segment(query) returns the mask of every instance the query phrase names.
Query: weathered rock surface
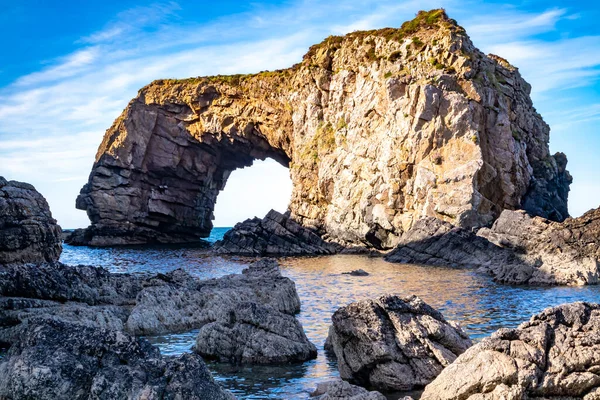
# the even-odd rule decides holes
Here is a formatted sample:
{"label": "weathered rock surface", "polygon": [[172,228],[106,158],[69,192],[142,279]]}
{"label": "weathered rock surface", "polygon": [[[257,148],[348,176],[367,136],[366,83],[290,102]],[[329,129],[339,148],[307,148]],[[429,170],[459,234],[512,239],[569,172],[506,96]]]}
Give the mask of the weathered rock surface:
{"label": "weathered rock surface", "polygon": [[284,214],[271,210],[263,219],[255,218],[239,223],[225,234],[222,240],[215,243],[213,251],[220,254],[233,254],[251,256],[275,256],[324,255],[338,253],[342,246],[324,241],[316,232],[300,225],[290,218],[289,213]]}
{"label": "weathered rock surface", "polygon": [[566,156],[549,154],[549,128],[532,106],[529,87],[516,68],[500,57],[482,54],[463,30],[440,9],[421,14],[398,29],[389,28],[331,37],[309,49],[302,62],[289,69],[256,74],[156,81],[143,88],[108,130],[98,151],[90,177],[77,200],[77,207],[86,211],[93,225],[84,237],[89,244],[99,245],[161,241],[194,241],[210,234],[215,201],[232,170],[251,165],[255,159],[273,158],[289,168],[294,190],[289,207],[293,221],[314,229],[330,241],[392,249],[403,232],[422,216],[432,216],[463,227],[478,227],[491,223],[505,209],[525,209],[534,214],[557,220],[567,218],[567,196],[571,179],[565,168]]}
{"label": "weathered rock surface", "polygon": [[324,382],[318,384],[316,389],[311,395],[311,397],[317,400],[386,400],[386,397],[380,393],[375,391],[369,391],[361,387],[353,385],[340,379]]}
{"label": "weathered rock surface", "polygon": [[532,217],[521,211],[504,211],[491,228],[483,228],[477,234],[489,240],[497,245],[515,252],[530,267],[520,269],[514,264],[489,264],[484,268],[498,280],[508,283],[549,284],[575,285],[598,284],[600,277],[600,209],[594,209],[578,218],[569,218],[562,223],[558,223],[539,217]]}
{"label": "weathered rock surface", "polygon": [[[286,328],[293,326],[298,330],[289,333],[290,340],[305,337],[300,325],[295,322],[294,314],[300,311],[300,302],[293,281],[282,276],[275,260],[262,260],[252,264],[242,273],[204,281],[197,280],[181,269],[164,274],[144,275],[112,274],[101,268],[80,266],[71,267],[56,263],[44,265],[9,265],[0,267],[0,345],[10,345],[19,339],[30,320],[40,317],[49,317],[62,321],[101,329],[122,330],[135,335],[154,335],[198,329],[204,325],[217,321],[224,312],[235,308],[241,303],[264,307],[266,319],[283,320]],[[271,339],[278,339],[274,336],[266,336],[261,343],[266,344]],[[307,341],[298,340],[304,346],[313,346]]]}
{"label": "weathered rock surface", "polygon": [[216,384],[200,356],[188,353],[177,358],[162,358],[158,349],[143,339],[135,338],[121,332],[87,327],[55,320],[30,321],[30,326],[11,348],[0,364],[0,398],[7,399],[63,400],[103,399],[107,400],[122,399],[152,400],[183,399],[197,400],[206,399],[235,399],[232,395]]}
{"label": "weathered rock surface", "polygon": [[471,341],[459,326],[446,321],[440,313],[415,296],[403,298],[387,295],[374,300],[366,300],[353,303],[336,311],[333,315],[327,346],[333,350],[337,358],[341,378],[360,385],[384,391],[407,390],[423,387],[434,379],[446,366],[450,364],[471,345]]}
{"label": "weathered rock surface", "polygon": [[264,306],[253,303],[237,303],[232,307],[221,311],[217,321],[204,325],[199,332],[194,350],[204,357],[225,362],[248,364],[280,364],[306,361],[317,357],[317,349],[307,338],[301,325],[294,316],[280,312],[268,306]]}
{"label": "weathered rock surface", "polygon": [[33,263],[57,261],[62,251],[62,242],[61,229],[53,218],[45,198],[30,184],[13,181],[7,181],[0,176],[0,264],[15,263]]}
{"label": "weathered rock surface", "polygon": [[179,270],[175,272],[179,277],[158,280],[147,287],[140,293],[126,323],[128,331],[140,335],[152,335],[199,328],[208,323],[217,321],[224,310],[229,310],[239,303],[248,302],[268,306],[275,311],[293,316],[300,311],[300,301],[293,281],[281,275],[277,262],[269,259],[263,259],[252,264],[240,274],[234,274],[215,279],[201,281],[193,279],[186,272]]}
{"label": "weathered rock surface", "polygon": [[600,392],[600,304],[574,303],[545,310],[532,318],[515,329],[501,329],[468,350],[442,371],[438,378],[426,387],[420,400],[462,399],[498,399],[511,400],[536,398],[551,399],[599,399]]}

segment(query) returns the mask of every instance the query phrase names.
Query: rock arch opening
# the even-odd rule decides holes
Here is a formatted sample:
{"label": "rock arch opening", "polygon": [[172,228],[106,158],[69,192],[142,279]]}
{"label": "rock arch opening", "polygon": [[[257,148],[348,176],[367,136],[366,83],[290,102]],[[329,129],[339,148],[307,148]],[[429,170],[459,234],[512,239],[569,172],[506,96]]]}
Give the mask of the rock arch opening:
{"label": "rock arch opening", "polygon": [[286,211],[289,205],[292,189],[292,184],[289,174],[289,169],[270,159],[255,161],[252,166],[234,170],[230,175],[224,188],[217,197],[214,212],[215,219],[213,222],[214,228],[225,228],[232,227],[237,223],[253,217],[263,217],[272,209],[282,213]]}

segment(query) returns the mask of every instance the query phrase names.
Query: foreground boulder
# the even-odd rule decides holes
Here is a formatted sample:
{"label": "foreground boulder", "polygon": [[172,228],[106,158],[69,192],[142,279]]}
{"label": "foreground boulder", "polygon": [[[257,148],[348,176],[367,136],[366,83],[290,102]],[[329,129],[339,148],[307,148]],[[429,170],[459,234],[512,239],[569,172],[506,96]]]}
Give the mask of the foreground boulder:
{"label": "foreground boulder", "polygon": [[384,391],[410,390],[423,387],[434,379],[446,366],[450,364],[471,345],[471,341],[459,326],[447,321],[440,313],[415,296],[402,298],[397,296],[387,295],[374,300],[365,300],[353,303],[336,311],[332,317],[332,324],[327,341],[327,347],[335,352],[341,377],[354,383]]}
{"label": "foreground boulder", "polygon": [[485,265],[485,270],[502,282],[512,283],[579,285],[598,284],[600,279],[600,208],[590,211],[578,218],[570,218],[561,223],[554,222],[540,217],[532,217],[523,211],[504,211],[491,228],[484,228],[479,231],[478,235],[501,247],[519,254],[519,258],[525,261],[529,268],[520,268],[515,264],[506,264],[498,263]]}
{"label": "foreground boulder", "polygon": [[375,391],[369,391],[361,387],[353,385],[340,379],[324,382],[318,384],[316,389],[310,396],[316,400],[386,400],[386,397],[380,393]]}
{"label": "foreground boulder", "polygon": [[214,244],[214,251],[219,254],[233,254],[251,256],[276,256],[325,255],[335,253],[341,250],[341,246],[326,242],[317,234],[313,231],[300,225],[291,218],[288,213],[284,214],[271,210],[263,219],[255,218],[239,223],[225,234],[223,239]]}
{"label": "foreground boulder", "polygon": [[451,400],[499,399],[512,400],[533,398],[556,399],[581,399],[590,400],[600,398],[600,304],[574,303],[547,309],[514,329],[501,329],[468,350],[447,367],[424,391],[421,400]]}
{"label": "foreground boulder", "polygon": [[52,217],[48,204],[42,195],[30,184],[13,181],[7,181],[0,176],[0,264],[15,263],[36,263],[57,261],[62,251],[62,236],[61,229]]}
{"label": "foreground boulder", "polygon": [[146,400],[188,399],[192,400],[211,399],[217,400],[234,399],[232,395],[216,384],[200,356],[189,353],[176,358],[161,357],[158,349],[143,339],[132,337],[121,332],[91,328],[56,320],[31,321],[31,323],[20,339],[12,346],[0,364],[0,399],[66,400],[96,399],[101,400],[125,399]]}
{"label": "foreground boulder", "polygon": [[230,308],[222,310],[217,321],[204,325],[199,332],[194,350],[205,358],[214,359],[225,362],[248,364],[277,364],[301,362],[317,357],[317,349],[307,338],[301,325],[294,316],[277,311],[268,306],[262,306],[255,303],[239,303]]}
{"label": "foreground boulder", "polygon": [[422,12],[401,27],[349,33],[344,36],[332,36],[310,48],[300,63],[283,70],[247,75],[201,77],[179,80],[158,80],[141,89],[107,131],[99,148],[89,179],[79,195],[76,208],[86,210],[91,222],[88,239],[90,243],[121,243],[206,237],[210,234],[215,202],[232,171],[252,165],[256,159],[272,158],[289,169],[293,187],[289,207],[292,219],[306,227],[312,227],[337,242],[389,249],[412,222],[425,215],[448,220],[452,224],[468,228],[488,225],[504,210],[523,207],[531,213],[560,221],[568,216],[567,199],[570,181],[564,154],[550,154],[549,144],[550,129],[533,107],[529,85],[506,59],[478,51],[464,30],[442,10]]}

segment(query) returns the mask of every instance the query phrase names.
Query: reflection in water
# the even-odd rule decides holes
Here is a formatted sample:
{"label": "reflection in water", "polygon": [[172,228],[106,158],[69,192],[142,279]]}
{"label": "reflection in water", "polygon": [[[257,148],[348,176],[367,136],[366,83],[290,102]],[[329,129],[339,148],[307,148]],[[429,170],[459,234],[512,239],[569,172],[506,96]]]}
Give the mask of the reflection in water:
{"label": "reflection in water", "polygon": [[[471,270],[418,266],[386,263],[383,259],[352,255],[341,255],[311,258],[281,258],[282,273],[294,280],[302,303],[302,311],[299,316],[308,337],[319,349],[318,359],[300,365],[276,367],[232,366],[215,363],[208,364],[216,379],[240,398],[249,399],[305,399],[318,382],[338,375],[335,361],[326,359],[323,349],[332,313],[339,307],[360,299],[370,298],[387,293],[403,295],[415,294],[440,311],[449,319],[458,321],[472,338],[477,341],[501,327],[513,327],[547,307],[574,301],[600,302],[600,286],[577,287],[530,288],[499,285]],[[209,256],[204,249],[175,247],[94,249],[65,245],[61,261],[68,264],[87,264],[104,266],[114,272],[136,271],[165,272],[180,267],[202,279],[240,272],[249,261],[241,258],[229,258]],[[177,354],[190,351],[198,331],[148,338],[160,347],[163,354]],[[370,276],[358,277],[341,274],[359,268],[369,272]]]}

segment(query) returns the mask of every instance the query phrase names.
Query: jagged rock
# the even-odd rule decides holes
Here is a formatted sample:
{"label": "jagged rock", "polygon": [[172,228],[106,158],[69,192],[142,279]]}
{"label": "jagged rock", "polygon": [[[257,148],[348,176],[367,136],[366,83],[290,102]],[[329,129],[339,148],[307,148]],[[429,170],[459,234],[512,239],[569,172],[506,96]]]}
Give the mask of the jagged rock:
{"label": "jagged rock", "polygon": [[254,160],[271,157],[290,169],[293,191],[289,208],[293,220],[335,242],[388,249],[394,247],[400,235],[422,216],[432,216],[466,228],[483,226],[492,222],[505,209],[525,208],[531,213],[558,220],[567,218],[567,196],[571,179],[565,168],[566,156],[548,152],[549,128],[532,105],[529,86],[507,61],[494,55],[486,56],[475,47],[464,30],[440,10],[419,13],[416,19],[397,29],[388,28],[330,38],[310,48],[302,62],[289,69],[255,74],[155,81],[142,89],[108,130],[100,146],[90,177],[77,200],[76,207],[87,211],[92,225],[84,241],[92,245],[191,240],[210,235],[214,205],[232,170],[251,165]]}
{"label": "jagged rock", "polygon": [[477,234],[500,246],[518,253],[520,258],[526,260],[530,268],[520,268],[514,264],[488,264],[483,268],[499,281],[507,283],[519,283],[551,285],[575,285],[598,284],[600,276],[600,209],[594,209],[578,218],[570,218],[561,223],[557,223],[538,217],[533,218],[522,211],[504,211],[491,228],[483,228]]}
{"label": "jagged rock", "polygon": [[129,399],[145,400],[182,399],[198,400],[205,399],[235,399],[232,395],[216,384],[200,356],[188,353],[177,358],[161,358],[159,350],[144,339],[131,337],[121,332],[87,327],[55,320],[30,321],[30,325],[19,340],[11,346],[6,356],[0,363],[0,399],[34,399],[38,400]]}
{"label": "jagged rock", "polygon": [[487,239],[477,236],[474,232],[451,224],[432,217],[427,217],[419,220],[413,224],[412,228],[403,234],[396,248],[385,256],[385,260],[390,262],[455,267],[472,267],[477,268],[488,265],[507,264],[515,264],[522,265],[522,261],[511,251],[503,249],[491,243]]}
{"label": "jagged rock", "polygon": [[194,350],[204,357],[225,362],[248,364],[280,364],[306,361],[317,357],[317,349],[307,338],[301,325],[294,316],[280,312],[269,306],[264,306],[253,303],[243,302],[222,310],[217,321],[202,326],[199,332]]}
{"label": "jagged rock", "polygon": [[367,276],[370,274],[362,269],[359,269],[348,272],[343,272],[342,274],[354,276]]}
{"label": "jagged rock", "polygon": [[156,335],[197,329],[208,323],[215,322],[225,310],[235,308],[238,303],[249,302],[272,309],[275,316],[281,313],[294,320],[294,315],[300,311],[300,301],[293,281],[282,276],[276,260],[261,260],[252,264],[241,273],[203,281],[194,278],[181,269],[164,274],[151,275],[147,274],[112,274],[104,269],[84,266],[72,267],[57,263],[41,265],[14,265],[0,266],[0,341],[0,345],[10,345],[18,339],[30,320],[42,316],[66,322],[103,329],[121,330],[138,335]]}
{"label": "jagged rock", "polygon": [[[300,311],[300,301],[293,281],[281,275],[277,262],[269,259],[263,259],[252,264],[240,274],[234,274],[215,279],[200,281],[184,277],[176,281],[160,280],[140,293],[126,323],[127,331],[140,335],[153,335],[199,328],[208,323],[216,321],[224,310],[230,309],[240,302],[250,302],[264,305],[284,314],[293,315]],[[186,274],[182,270],[179,274]]]}
{"label": "jagged rock", "polygon": [[353,385],[340,379],[319,383],[316,389],[310,396],[316,400],[386,400],[386,397],[380,393],[375,391],[369,391],[361,387]]}
{"label": "jagged rock", "polygon": [[354,383],[384,391],[407,390],[424,387],[471,345],[471,341],[458,325],[446,321],[440,313],[415,296],[401,298],[397,296],[386,295],[374,300],[363,300],[341,308],[333,314],[327,347],[333,350],[337,359],[341,378],[346,379]]}
{"label": "jagged rock", "polygon": [[284,256],[313,255],[321,255],[334,254],[340,250],[342,246],[326,242],[315,232],[296,223],[287,213],[283,215],[272,209],[263,219],[255,218],[239,223],[225,234],[222,240],[215,243],[213,251],[220,254],[233,254],[251,256],[271,256],[275,255]]}
{"label": "jagged rock", "polygon": [[49,207],[44,197],[30,184],[13,181],[7,181],[0,176],[0,264],[15,263],[33,263],[57,261],[62,251],[62,236],[61,229],[52,217]]}
{"label": "jagged rock", "polygon": [[590,400],[600,398],[600,304],[572,303],[545,310],[514,329],[501,329],[468,350],[460,356],[426,387],[420,400],[460,399],[464,400],[487,399],[499,399],[512,400],[536,398],[553,399],[581,399]]}

